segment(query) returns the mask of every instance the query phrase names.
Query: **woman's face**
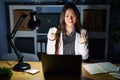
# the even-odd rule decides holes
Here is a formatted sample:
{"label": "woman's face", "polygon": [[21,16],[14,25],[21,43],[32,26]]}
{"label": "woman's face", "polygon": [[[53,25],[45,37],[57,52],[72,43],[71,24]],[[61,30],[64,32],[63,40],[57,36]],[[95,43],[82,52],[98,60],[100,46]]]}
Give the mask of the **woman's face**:
{"label": "woman's face", "polygon": [[66,26],[70,27],[74,27],[74,26],[76,22],[76,16],[75,12],[71,9],[70,8],[66,10],[65,15],[65,20]]}

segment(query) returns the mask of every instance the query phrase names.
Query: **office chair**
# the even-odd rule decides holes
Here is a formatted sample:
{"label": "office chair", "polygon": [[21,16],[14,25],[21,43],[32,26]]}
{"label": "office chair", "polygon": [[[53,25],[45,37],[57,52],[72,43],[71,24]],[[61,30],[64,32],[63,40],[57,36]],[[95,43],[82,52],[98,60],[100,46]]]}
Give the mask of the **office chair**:
{"label": "office chair", "polygon": [[[0,56],[0,58],[1,61],[17,61],[18,58],[17,58],[16,54],[12,53],[7,53]],[[21,54],[25,57],[23,57],[23,61],[37,61],[35,62],[39,61],[39,59],[37,55],[28,53],[23,53]]]}

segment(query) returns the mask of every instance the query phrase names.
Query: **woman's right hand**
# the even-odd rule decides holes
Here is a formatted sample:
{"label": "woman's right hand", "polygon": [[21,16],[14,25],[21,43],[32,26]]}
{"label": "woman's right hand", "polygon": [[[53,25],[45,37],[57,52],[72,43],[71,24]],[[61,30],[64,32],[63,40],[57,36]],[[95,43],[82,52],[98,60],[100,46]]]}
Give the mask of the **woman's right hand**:
{"label": "woman's right hand", "polygon": [[57,28],[55,27],[51,28],[50,28],[48,32],[48,36],[47,36],[49,40],[53,41],[54,39],[55,41],[55,35],[57,31]]}

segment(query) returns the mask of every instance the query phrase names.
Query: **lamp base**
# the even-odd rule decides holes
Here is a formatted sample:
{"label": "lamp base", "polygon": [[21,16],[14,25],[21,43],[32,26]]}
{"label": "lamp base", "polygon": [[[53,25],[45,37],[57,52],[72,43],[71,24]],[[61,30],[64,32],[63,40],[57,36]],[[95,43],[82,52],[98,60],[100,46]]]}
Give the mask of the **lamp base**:
{"label": "lamp base", "polygon": [[26,63],[19,63],[18,61],[18,65],[17,63],[13,68],[14,71],[23,71],[31,68],[30,64]]}

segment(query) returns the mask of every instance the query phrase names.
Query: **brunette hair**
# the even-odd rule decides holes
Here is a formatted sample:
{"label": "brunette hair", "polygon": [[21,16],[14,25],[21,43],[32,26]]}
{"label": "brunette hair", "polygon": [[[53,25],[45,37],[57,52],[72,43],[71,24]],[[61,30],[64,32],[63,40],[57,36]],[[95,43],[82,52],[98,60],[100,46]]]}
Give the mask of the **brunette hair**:
{"label": "brunette hair", "polygon": [[80,18],[80,14],[75,4],[71,2],[67,2],[69,3],[66,3],[62,9],[60,16],[60,24],[57,30],[56,35],[56,39],[55,50],[55,54],[58,54],[59,48],[60,35],[61,31],[65,29],[66,24],[65,23],[65,14],[67,9],[72,9],[75,13],[77,19],[75,24],[75,28],[76,32],[80,33],[80,30],[82,26],[81,27]]}

